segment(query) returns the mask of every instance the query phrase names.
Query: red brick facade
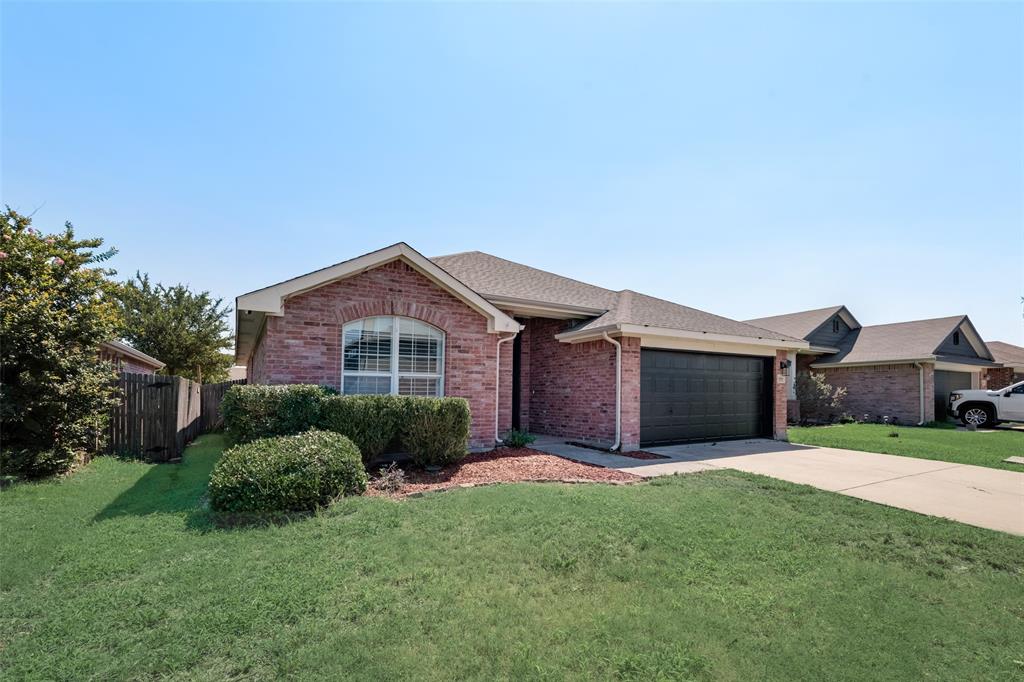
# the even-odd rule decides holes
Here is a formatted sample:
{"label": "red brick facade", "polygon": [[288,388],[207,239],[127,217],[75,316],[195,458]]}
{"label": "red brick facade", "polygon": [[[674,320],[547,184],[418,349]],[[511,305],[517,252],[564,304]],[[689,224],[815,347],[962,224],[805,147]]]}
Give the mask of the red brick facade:
{"label": "red brick facade", "polygon": [[117,352],[105,346],[100,353],[100,359],[110,362],[118,372],[128,374],[155,374],[157,369],[150,365],[144,364],[133,358],[123,353]]}
{"label": "red brick facade", "polygon": [[[788,358],[787,352],[781,349],[776,351],[776,355],[773,365],[773,438],[780,440],[787,440],[788,436],[787,430],[788,402],[788,388],[786,378],[782,373],[781,366],[785,364]],[[795,367],[789,370],[794,371]]]}
{"label": "red brick facade", "polygon": [[981,388],[986,389],[1000,389],[1015,383],[1013,369],[1010,367],[989,368],[982,372],[981,379]]}
{"label": "red brick facade", "polygon": [[573,439],[611,444],[615,434],[615,347],[604,340],[573,344],[559,342],[554,335],[566,330],[567,321],[534,317],[526,321],[528,332],[528,364],[524,360],[522,375],[528,375],[528,410],[521,409],[521,415],[526,411],[530,429],[535,432]]}
{"label": "red brick facade", "polygon": [[[894,417],[904,424],[917,424],[921,419],[920,390],[920,369],[913,364],[895,364],[860,367],[849,367],[814,370],[823,372],[831,385],[848,389],[843,410],[858,420],[866,418],[872,421],[884,416]],[[924,422],[933,421],[935,417],[934,394],[934,365],[924,363]]]}
{"label": "red brick facade", "polygon": [[[341,329],[346,322],[377,315],[396,315],[414,318],[429,323],[445,332],[444,391],[446,395],[467,398],[472,414],[471,447],[493,446],[495,429],[496,363],[498,335],[488,333],[486,318],[403,262],[396,261],[296,296],[285,301],[283,316],[269,318],[247,369],[251,382],[272,384],[309,383],[341,388]],[[503,347],[503,357],[510,368],[511,354]]]}

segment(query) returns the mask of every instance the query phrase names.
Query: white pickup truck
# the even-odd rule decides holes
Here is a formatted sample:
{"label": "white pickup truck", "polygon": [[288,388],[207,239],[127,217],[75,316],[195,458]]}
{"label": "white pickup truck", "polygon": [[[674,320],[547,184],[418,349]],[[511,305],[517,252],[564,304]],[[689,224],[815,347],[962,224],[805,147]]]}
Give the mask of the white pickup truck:
{"label": "white pickup truck", "polygon": [[1024,381],[998,390],[963,390],[952,392],[949,397],[950,415],[961,420],[965,425],[990,426],[1002,421],[1024,421]]}

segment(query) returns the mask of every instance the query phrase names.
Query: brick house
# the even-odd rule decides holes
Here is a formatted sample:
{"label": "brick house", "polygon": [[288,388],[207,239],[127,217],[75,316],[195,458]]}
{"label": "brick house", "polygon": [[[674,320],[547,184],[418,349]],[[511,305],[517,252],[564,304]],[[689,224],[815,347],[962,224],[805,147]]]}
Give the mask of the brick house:
{"label": "brick house", "polygon": [[246,365],[250,383],[311,383],[335,387],[344,394],[383,393],[465,397],[472,412],[471,447],[489,447],[511,428],[629,450],[645,444],[764,436],[785,439],[787,353],[809,348],[806,341],[631,291],[612,291],[476,251],[428,259],[403,242],[236,298],[236,364]]}
{"label": "brick house", "polygon": [[[945,419],[949,393],[955,389],[986,388],[1003,369],[966,315],[863,327],[844,305],[750,320],[749,324],[775,330],[808,341],[809,348],[792,352],[789,358],[796,368],[794,375],[810,371],[823,373],[830,384],[848,389],[843,410],[856,418],[890,416],[904,423],[921,423]],[[787,386],[791,421],[800,417],[793,381]]]}
{"label": "brick house", "polygon": [[120,373],[154,374],[165,366],[164,363],[120,341],[113,340],[101,343],[100,354],[101,359],[111,362]]}
{"label": "brick house", "polygon": [[1002,364],[1001,368],[988,370],[987,385],[984,387],[995,389],[1000,388],[1024,381],[1024,347],[1000,341],[986,342],[996,362]]}

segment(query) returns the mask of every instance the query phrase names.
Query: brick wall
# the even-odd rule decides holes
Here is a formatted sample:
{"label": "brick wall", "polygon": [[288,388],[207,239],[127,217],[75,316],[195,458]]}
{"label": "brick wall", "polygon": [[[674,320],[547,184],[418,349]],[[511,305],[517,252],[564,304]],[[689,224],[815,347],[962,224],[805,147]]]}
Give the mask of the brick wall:
{"label": "brick wall", "polygon": [[[784,376],[782,375],[780,367],[788,358],[786,350],[776,350],[776,356],[773,365],[772,379],[773,383],[773,438],[784,441],[788,439],[787,427],[788,405],[788,386]],[[791,371],[796,369],[791,367]]]}
{"label": "brick wall", "polygon": [[[833,368],[816,370],[824,373],[829,384],[845,387],[847,391],[843,410],[858,420],[864,418],[865,413],[871,421],[881,416],[897,417],[902,424],[916,424],[920,419],[919,369],[912,364],[895,364],[861,367]],[[925,422],[934,420],[934,365],[925,364]]]}
{"label": "brick wall", "polygon": [[[342,327],[347,322],[374,315],[399,315],[421,320],[445,331],[445,395],[467,398],[472,413],[471,446],[481,447],[493,445],[495,426],[496,334],[488,334],[485,318],[403,262],[396,261],[293,297],[285,302],[283,317],[268,316],[265,330],[250,361],[249,371],[252,383],[312,383],[340,388]],[[511,353],[502,362],[511,368]]]}
{"label": "brick wall", "polygon": [[1014,373],[1012,368],[1008,367],[1003,367],[999,368],[991,368],[984,370],[981,374],[981,388],[986,389],[999,389],[1010,385],[1014,383]]}
{"label": "brick wall", "polygon": [[565,438],[599,442],[609,446],[614,439],[615,421],[615,350],[613,345],[603,340],[574,344],[561,343],[553,337],[566,329],[566,321],[543,318],[534,318],[526,321],[529,332],[529,422],[531,431]]}

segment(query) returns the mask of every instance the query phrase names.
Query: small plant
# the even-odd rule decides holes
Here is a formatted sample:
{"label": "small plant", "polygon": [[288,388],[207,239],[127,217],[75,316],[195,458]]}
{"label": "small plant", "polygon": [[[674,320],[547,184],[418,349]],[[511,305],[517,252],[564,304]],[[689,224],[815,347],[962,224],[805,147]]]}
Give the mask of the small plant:
{"label": "small plant", "polygon": [[380,468],[378,476],[370,482],[370,487],[376,490],[387,493],[397,493],[406,484],[405,472],[393,462],[386,467]]}
{"label": "small plant", "polygon": [[844,387],[834,387],[825,380],[825,375],[821,373],[804,372],[797,375],[795,385],[796,394],[800,404],[800,411],[801,417],[811,421],[823,422],[832,420],[837,413],[840,413],[848,390]]}
{"label": "small plant", "polygon": [[517,449],[525,447],[535,441],[535,437],[527,432],[516,429],[511,429],[506,435],[503,440],[504,445],[508,447]]}

